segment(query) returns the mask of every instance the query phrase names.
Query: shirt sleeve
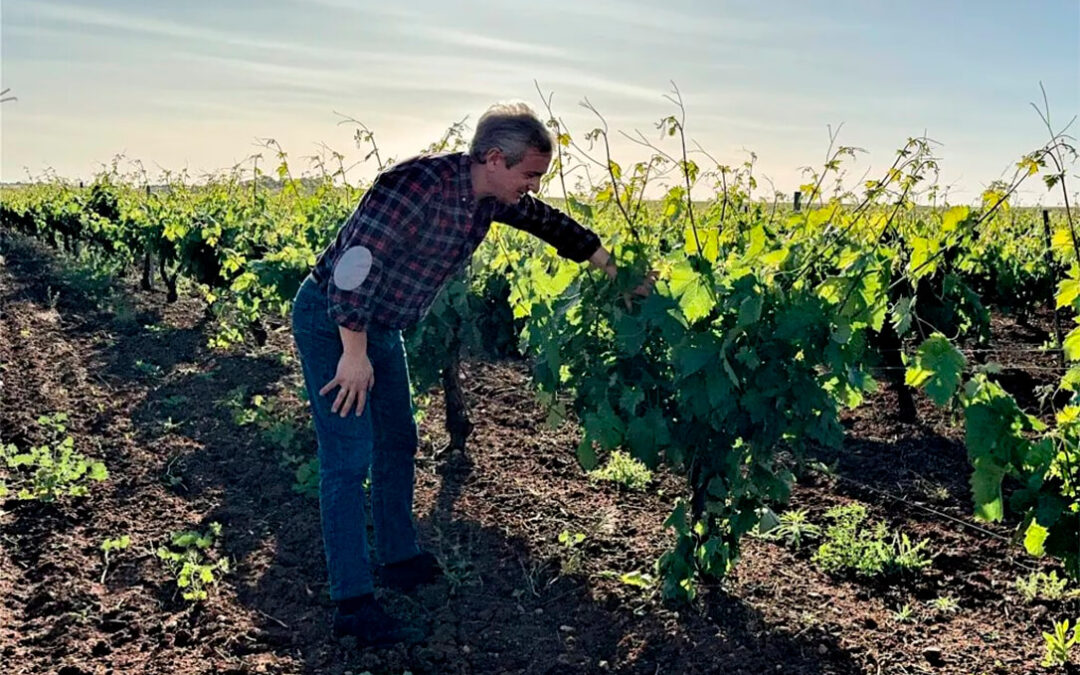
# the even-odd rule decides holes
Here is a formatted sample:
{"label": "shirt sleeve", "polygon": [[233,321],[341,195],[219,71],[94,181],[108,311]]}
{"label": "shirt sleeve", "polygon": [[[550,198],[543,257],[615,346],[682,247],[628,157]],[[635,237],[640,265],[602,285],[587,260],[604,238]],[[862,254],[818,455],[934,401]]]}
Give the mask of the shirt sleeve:
{"label": "shirt sleeve", "polygon": [[[341,245],[336,247],[337,255],[331,266],[333,272],[327,286],[329,316],[338,324],[356,332],[366,331],[371,321],[373,308],[383,277],[384,266],[394,259],[405,242],[414,239],[425,213],[431,184],[415,171],[393,169],[379,175],[361,199],[356,209],[343,226]],[[336,282],[339,277],[337,266],[347,250],[363,247],[370,253],[370,268],[357,287],[341,289]]]}
{"label": "shirt sleeve", "polygon": [[555,247],[560,256],[578,262],[585,262],[602,244],[597,234],[583,226],[567,215],[530,195],[524,195],[518,203],[513,205],[497,203],[493,213],[493,219],[530,233]]}

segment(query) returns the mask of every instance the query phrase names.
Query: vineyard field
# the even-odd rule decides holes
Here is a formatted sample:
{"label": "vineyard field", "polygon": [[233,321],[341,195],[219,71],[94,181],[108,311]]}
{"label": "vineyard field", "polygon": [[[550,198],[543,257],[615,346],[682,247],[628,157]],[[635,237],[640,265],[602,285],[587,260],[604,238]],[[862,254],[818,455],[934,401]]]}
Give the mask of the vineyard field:
{"label": "vineyard field", "polygon": [[[844,183],[857,149],[831,144],[824,166],[808,172],[798,197],[762,191],[753,164],[701,166],[687,154],[681,108],[658,124],[668,141],[648,159],[623,166],[608,155],[606,122],[578,139],[551,117],[557,150],[544,197],[609,241],[620,270],[615,279],[558,257],[549,245],[507,225],[496,224],[468,267],[447,286],[423,322],[405,333],[421,433],[416,490],[417,526],[445,576],[411,596],[380,590],[391,612],[427,627],[421,644],[368,650],[329,637],[329,601],[319,525],[318,460],[288,315],[296,289],[368,186],[344,183],[344,168],[323,163],[302,176],[276,143],[272,171],[249,165],[197,182],[180,173],[155,177],[119,159],[85,185],[56,179],[0,188],[0,540],[0,671],[20,673],[602,673],[1076,673],[1080,662],[1080,501],[1080,232],[1072,186],[1075,152],[1064,135],[1012,162],[1012,175],[989,184],[978,203],[955,204],[937,183],[938,159],[926,138],[907,139],[888,168],[854,186]],[[1014,205],[1021,184],[1044,186],[1064,207]],[[457,152],[466,144],[456,125],[426,152]],[[630,292],[650,273],[658,280],[648,296]]]}

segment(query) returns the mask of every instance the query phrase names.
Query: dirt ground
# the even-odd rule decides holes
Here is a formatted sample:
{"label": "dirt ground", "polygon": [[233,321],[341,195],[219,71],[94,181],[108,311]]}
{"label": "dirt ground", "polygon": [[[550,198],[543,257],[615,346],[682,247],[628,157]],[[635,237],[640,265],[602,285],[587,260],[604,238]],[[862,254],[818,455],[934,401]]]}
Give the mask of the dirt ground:
{"label": "dirt ground", "polygon": [[[1013,584],[1018,575],[1050,567],[1009,542],[1010,526],[977,525],[970,515],[969,469],[960,433],[946,414],[919,398],[919,423],[900,424],[893,395],[886,389],[843,419],[849,435],[842,450],[822,460],[835,463],[834,474],[816,473],[796,485],[790,508],[805,509],[816,523],[831,506],[858,500],[892,527],[932,542],[934,565],[919,577],[886,584],[832,579],[811,563],[812,546],[793,553],[780,543],[749,539],[739,569],[688,607],[667,606],[652,592],[622,583],[617,574],[648,572],[670,539],[662,524],[682,486],[672,477],[661,477],[643,494],[589,481],[573,458],[579,432],[571,423],[552,431],[529,392],[527,367],[517,362],[465,364],[465,383],[476,427],[467,456],[437,463],[433,456],[443,440],[438,392],[423,423],[415,510],[425,546],[439,554],[447,578],[410,595],[383,594],[391,612],[426,624],[431,637],[420,645],[368,651],[329,636],[330,611],[316,500],[294,490],[294,470],[255,425],[239,425],[227,403],[237,386],[283,403],[280,415],[304,419],[289,333],[279,324],[264,347],[221,353],[206,348],[209,322],[203,302],[188,296],[170,306],[161,291],[142,292],[129,281],[95,284],[36,244],[3,237],[0,270],[0,438],[21,447],[44,441],[36,417],[63,410],[77,450],[106,462],[111,477],[91,486],[90,497],[45,504],[10,499],[0,504],[0,673],[118,674],[123,673],[631,673],[818,674],[865,673],[1036,673],[1051,620],[1080,617],[1078,601],[1023,604]],[[219,554],[233,562],[206,602],[190,608],[154,552],[175,530],[206,529],[212,521],[223,525]],[[1012,384],[1032,389],[1053,379],[1054,358],[1025,350],[1045,340],[1045,316],[1035,329],[995,316],[995,346]],[[124,534],[133,542],[103,565],[101,541]],[[575,552],[557,540],[562,531],[587,535]],[[954,609],[935,609],[928,603],[945,595],[956,601]],[[305,430],[297,444],[313,453],[313,437]],[[895,612],[906,604],[913,616],[902,621]]]}

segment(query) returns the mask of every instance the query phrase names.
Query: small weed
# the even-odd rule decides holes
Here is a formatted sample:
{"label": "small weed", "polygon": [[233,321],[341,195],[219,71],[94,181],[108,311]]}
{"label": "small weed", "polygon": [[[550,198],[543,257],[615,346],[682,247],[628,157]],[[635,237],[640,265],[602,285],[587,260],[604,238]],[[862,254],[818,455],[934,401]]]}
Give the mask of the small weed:
{"label": "small weed", "polygon": [[[416,393],[414,396],[413,416],[414,422],[419,428],[427,417],[432,398],[431,394],[424,394]],[[299,387],[298,397],[302,402],[308,403],[308,395],[305,387]]]}
{"label": "small weed", "polygon": [[869,578],[887,576],[900,573],[918,571],[930,565],[932,561],[931,556],[926,553],[929,543],[925,539],[913,544],[906,534],[889,532],[884,523],[877,523],[872,527],[866,525],[867,512],[863,505],[851,504],[831,509],[826,515],[834,523],[826,529],[825,539],[813,557],[813,561],[826,572],[834,575],[849,574]]}
{"label": "small weed", "polygon": [[1077,621],[1077,625],[1073,627],[1072,636],[1068,635],[1071,622],[1067,619],[1061,622],[1053,622],[1054,633],[1043,632],[1045,642],[1046,652],[1042,665],[1046,667],[1065,665],[1069,663],[1071,651],[1080,641],[1080,620]]}
{"label": "small weed", "polygon": [[583,550],[581,545],[587,536],[583,533],[572,533],[567,530],[563,530],[558,537],[558,541],[563,547],[562,551],[563,553],[560,565],[560,572],[564,575],[571,575],[581,572],[583,561]]}
{"label": "small weed", "polygon": [[7,468],[6,476],[0,475],[0,498],[6,497],[10,490],[15,490],[18,499],[51,502],[62,496],[82,497],[88,495],[88,481],[105,481],[108,477],[108,472],[103,462],[91,460],[75,450],[73,437],[66,434],[66,413],[39,416],[37,423],[45,432],[50,441],[21,453],[14,444],[0,444],[0,469]]}
{"label": "small weed", "polygon": [[1048,573],[1033,572],[1026,577],[1016,577],[1015,586],[1025,603],[1031,604],[1038,599],[1049,601],[1056,601],[1080,594],[1077,590],[1065,591],[1068,582],[1067,578],[1059,579],[1055,570]]}
{"label": "small weed", "polygon": [[762,539],[777,541],[783,540],[788,547],[795,550],[800,548],[804,540],[815,540],[820,538],[822,532],[821,527],[808,521],[806,510],[795,510],[782,513],[773,528],[758,535]]}
{"label": "small weed", "polygon": [[251,397],[251,406],[245,405],[246,387],[236,387],[221,402],[231,413],[233,421],[238,426],[253,425],[260,430],[260,436],[265,443],[280,450],[288,456],[294,457],[302,450],[303,442],[302,434],[311,424],[310,417],[297,412],[280,399],[257,394]]}
{"label": "small weed", "polygon": [[116,305],[124,301],[123,295],[116,290],[115,279],[122,274],[120,262],[106,260],[103,256],[86,249],[74,260],[59,270],[59,279],[72,302],[89,302],[106,309],[113,313]]}
{"label": "small weed", "polygon": [[914,611],[909,604],[905,604],[892,614],[893,620],[899,623],[908,623],[914,621],[915,617]]}
{"label": "small weed", "polygon": [[253,426],[259,429],[260,438],[268,445],[281,451],[281,463],[284,468],[292,470],[294,478],[293,492],[313,497],[318,497],[319,479],[319,460],[305,452],[305,437],[311,424],[310,417],[300,413],[281,398],[271,398],[258,394],[251,397],[250,406],[246,404],[247,390],[243,386],[231,389],[226,398],[219,401],[231,414],[234,424],[241,426]]}
{"label": "small weed", "polygon": [[526,589],[535,597],[540,597],[543,591],[558,580],[558,577],[552,577],[545,582],[544,579],[547,573],[548,562],[542,560],[534,561],[526,568],[525,562],[519,559],[519,564],[521,565],[524,577]]}
{"label": "small weed", "polygon": [[940,503],[948,502],[953,497],[948,488],[943,484],[921,478],[916,481],[915,487],[929,500]]}
{"label": "small weed", "polygon": [[478,585],[482,583],[473,563],[475,559],[473,552],[475,544],[471,536],[464,542],[447,540],[441,530],[436,529],[437,545],[432,549],[443,572],[443,577],[447,582],[453,595],[463,587]]}
{"label": "small weed", "polygon": [[67,423],[69,416],[64,411],[51,414],[39,416],[36,421],[39,426],[53,441],[57,440],[67,432]]}
{"label": "small weed", "polygon": [[162,373],[162,368],[154,363],[145,361],[141,359],[135,361],[134,366],[137,371],[142,374],[151,377],[159,377]]}
{"label": "small weed", "polygon": [[255,420],[255,410],[247,407],[245,403],[247,396],[247,388],[243,386],[239,386],[230,390],[224,398],[216,401],[230,411],[233,423],[239,426],[246,426],[252,424]]}
{"label": "small weed", "polygon": [[939,615],[954,614],[960,610],[959,606],[956,600],[950,596],[946,595],[935,598],[926,604]]}
{"label": "small weed", "polygon": [[291,488],[295,493],[318,499],[320,485],[319,462],[317,456],[304,461],[299,462],[295,471],[295,480]]}
{"label": "small weed", "polygon": [[229,321],[229,317],[223,316],[223,312],[217,312],[217,322],[215,327],[216,333],[207,339],[207,347],[213,350],[227,350],[237,345],[243,345],[245,337],[244,333],[237,325],[230,325]]}
{"label": "small weed", "polygon": [[931,557],[927,556],[924,552],[929,545],[927,539],[913,544],[905,532],[898,535],[893,534],[893,551],[886,567],[899,571],[911,571],[920,570],[930,565],[932,561]]}
{"label": "small weed", "polygon": [[933,500],[939,502],[947,502],[953,497],[946,486],[942,485],[938,485],[930,488],[930,490],[927,494],[928,497]]}
{"label": "small weed", "polygon": [[119,538],[105,539],[102,543],[100,547],[103,553],[103,570],[100,583],[104,583],[110,566],[110,553],[114,551],[119,551],[126,550],[130,545],[130,537],[127,535],[123,535]]}
{"label": "small weed", "polygon": [[600,577],[616,580],[625,585],[644,590],[652,589],[656,583],[655,577],[647,573],[636,571],[621,574],[612,570],[606,570],[599,573]]}
{"label": "small weed", "polygon": [[212,522],[205,534],[194,531],[173,532],[169,546],[162,546],[157,549],[157,556],[176,579],[177,587],[182,590],[183,599],[194,603],[208,598],[207,588],[218,581],[220,574],[229,572],[229,562],[227,556],[214,560],[207,554],[215,544],[219,542],[222,530],[220,523]]}
{"label": "small weed", "polygon": [[834,462],[831,464],[826,464],[820,460],[816,460],[811,462],[806,466],[810,469],[830,479],[836,479],[837,475],[838,461]]}
{"label": "small weed", "polygon": [[105,304],[107,309],[111,315],[111,324],[118,330],[125,332],[136,332],[139,325],[135,310],[129,302],[118,294],[111,294]]}
{"label": "small weed", "polygon": [[590,479],[594,481],[607,481],[614,482],[630,490],[644,490],[652,480],[653,474],[642,462],[632,457],[627,453],[619,451],[613,451],[604,467],[589,472]]}
{"label": "small weed", "polygon": [[162,482],[170,488],[180,487],[186,489],[182,479],[177,472],[182,469],[182,459],[180,455],[175,455],[170,459],[166,465],[165,470],[161,477]]}
{"label": "small weed", "polygon": [[185,406],[190,402],[190,397],[183,395],[173,395],[162,399],[161,403],[166,407],[173,408]]}

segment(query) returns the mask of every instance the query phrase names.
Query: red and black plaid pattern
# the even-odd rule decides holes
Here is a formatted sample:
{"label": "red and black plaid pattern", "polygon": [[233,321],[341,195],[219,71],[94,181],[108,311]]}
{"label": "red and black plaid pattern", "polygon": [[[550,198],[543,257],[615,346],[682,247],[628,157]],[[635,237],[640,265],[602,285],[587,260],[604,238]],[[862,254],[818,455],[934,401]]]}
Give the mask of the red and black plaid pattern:
{"label": "red and black plaid pattern", "polygon": [[[470,173],[471,157],[461,152],[411,158],[381,172],[329,247],[319,257],[312,275],[329,297],[329,314],[338,324],[355,331],[363,331],[371,324],[401,330],[421,321],[445,283],[466,264],[487,233],[493,220],[527,231],[554,246],[561,256],[577,262],[585,261],[601,246],[598,236],[563,213],[526,194],[516,205],[501,204],[492,198],[475,199]],[[372,252],[372,269],[359,287],[351,290],[339,289],[333,282],[333,268],[343,252],[358,245]]]}

